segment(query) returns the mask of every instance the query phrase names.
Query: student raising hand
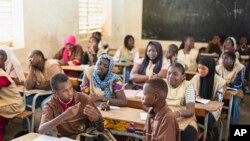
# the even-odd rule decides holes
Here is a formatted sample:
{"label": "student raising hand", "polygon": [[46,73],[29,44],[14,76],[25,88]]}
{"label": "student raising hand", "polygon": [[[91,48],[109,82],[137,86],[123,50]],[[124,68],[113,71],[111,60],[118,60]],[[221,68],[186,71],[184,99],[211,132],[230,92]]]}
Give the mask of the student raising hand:
{"label": "student raising hand", "polygon": [[100,112],[95,108],[94,107],[90,105],[86,105],[83,111],[84,114],[87,115],[89,120],[93,122],[99,120],[101,116]]}

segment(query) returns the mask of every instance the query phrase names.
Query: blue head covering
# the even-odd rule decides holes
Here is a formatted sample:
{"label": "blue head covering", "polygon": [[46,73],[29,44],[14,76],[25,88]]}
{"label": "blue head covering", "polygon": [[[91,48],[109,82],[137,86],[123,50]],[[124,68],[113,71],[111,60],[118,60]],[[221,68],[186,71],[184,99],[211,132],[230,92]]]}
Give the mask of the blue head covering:
{"label": "blue head covering", "polygon": [[[110,89],[110,84],[115,80],[121,80],[121,78],[117,75],[112,72],[112,70],[114,66],[115,65],[113,60],[110,56],[106,54],[102,54],[98,59],[93,73],[94,83],[95,86],[102,89],[103,91],[104,89],[105,97],[109,98],[113,98],[115,97],[112,93]],[[105,80],[101,80],[98,74],[97,73],[97,66],[100,62],[103,59],[107,59],[109,62],[108,72],[107,73],[104,79]]]}

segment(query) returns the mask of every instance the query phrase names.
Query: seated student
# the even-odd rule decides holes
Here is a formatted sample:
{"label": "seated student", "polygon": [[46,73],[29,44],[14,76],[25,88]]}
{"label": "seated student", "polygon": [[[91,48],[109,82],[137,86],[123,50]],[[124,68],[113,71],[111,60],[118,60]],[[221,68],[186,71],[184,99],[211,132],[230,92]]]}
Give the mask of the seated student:
{"label": "seated student", "polygon": [[221,57],[222,57],[224,52],[231,52],[235,53],[237,58],[237,62],[239,62],[239,52],[237,50],[237,46],[236,41],[234,37],[230,37],[226,38],[226,39],[223,44],[223,48],[222,53],[219,61],[219,64],[222,64],[222,59]]}
{"label": "seated student", "polygon": [[250,49],[247,44],[248,42],[247,43],[247,38],[243,36],[242,36],[239,41],[239,43],[237,47],[237,51],[238,51],[240,55],[249,55],[250,53]]}
{"label": "seated student", "polygon": [[[30,53],[28,59],[29,57],[30,68],[29,73],[25,82],[25,85],[26,89],[36,89],[51,90],[50,84],[50,80],[52,77],[54,75],[58,73],[62,73],[63,71],[59,64],[57,60],[51,59],[46,59],[43,54],[40,50],[35,50]],[[34,95],[31,95],[26,97],[26,102],[27,104],[31,104],[33,100]],[[38,101],[35,103],[39,104],[35,107],[39,107],[37,106],[48,96],[42,96],[37,99]]]}
{"label": "seated student", "polygon": [[[117,75],[112,72],[112,70],[114,66],[114,62],[112,58],[106,54],[102,54],[98,59],[96,66],[93,66],[87,69],[82,81],[81,89],[83,93],[90,94],[90,95],[92,99],[95,103],[97,105],[103,110],[108,110],[110,109],[109,105],[116,106],[127,106],[127,100],[123,90],[123,84],[121,78]],[[122,122],[115,121],[106,119],[104,122],[105,127],[107,128],[111,128],[115,130],[126,131],[133,127],[130,123]]]}
{"label": "seated student", "polygon": [[178,48],[175,44],[171,44],[168,46],[167,53],[167,57],[166,55],[167,61],[167,68],[169,68],[169,66],[175,63],[179,63],[182,64],[185,69],[187,69],[187,67],[183,61],[177,58],[178,52]]}
{"label": "seated student", "polygon": [[89,64],[90,66],[95,65],[96,62],[98,57],[102,54],[105,53],[104,49],[102,48],[98,48],[98,44],[100,41],[98,38],[94,37],[90,37],[89,41],[89,45],[88,50],[84,53],[83,58],[83,64]]}
{"label": "seated student", "polygon": [[[222,57],[222,63],[221,65],[217,65],[216,68],[217,73],[224,79],[226,80],[228,86],[235,89],[242,90],[242,88],[244,80],[244,69],[245,69],[243,65],[239,63],[236,63],[236,55],[232,52],[225,52]],[[240,114],[240,104],[241,98],[238,96],[234,96],[232,111],[231,116],[231,124],[239,124]]]}
{"label": "seated student", "polygon": [[115,62],[116,61],[120,61],[125,60],[132,62],[136,62],[139,58],[139,52],[138,47],[137,49],[134,45],[134,37],[131,35],[126,35],[124,39],[124,46],[120,47],[116,52],[113,58]]}
{"label": "seated student", "polygon": [[[250,47],[246,44],[248,44],[247,38],[243,36],[240,39],[238,46],[237,52],[238,51],[240,55],[242,55],[250,57]],[[245,75],[246,84],[244,88],[245,88],[245,93],[250,93],[250,76],[249,78],[250,74],[250,59],[246,59],[248,60],[245,60],[245,64],[246,68]]]}
{"label": "seated student", "polygon": [[[131,35],[127,35],[124,40],[124,46],[120,47],[116,52],[113,58],[115,60],[113,61],[130,62],[137,62],[135,61],[139,60],[139,52],[138,47],[137,49],[134,45],[134,37]],[[128,83],[129,81],[129,79],[132,68],[132,65],[131,67],[127,67],[125,74],[125,79],[124,77],[125,81],[123,82]],[[119,71],[119,68],[118,69]]]}
{"label": "seated student", "polygon": [[25,80],[25,78],[23,70],[21,64],[15,55],[10,47],[6,46],[0,46],[0,49],[5,51],[7,55],[7,60],[5,62],[5,70],[7,74],[11,77],[16,84],[23,84],[23,83]]}
{"label": "seated student", "polygon": [[76,140],[76,135],[77,135],[85,131],[89,127],[93,127],[100,131],[104,131],[103,120],[100,112],[97,108],[94,103],[89,96],[81,93],[74,90],[70,81],[66,75],[60,73],[53,76],[50,83],[53,93],[53,97],[46,103],[39,128],[39,134],[51,133],[61,137],[68,137]]}
{"label": "seated student", "polygon": [[188,69],[186,70],[191,71],[192,71],[196,72],[197,68],[197,62],[198,52],[199,54],[198,50],[194,49],[194,41],[193,37],[189,36],[184,40],[184,48],[178,51],[178,53],[177,57],[180,61],[181,60],[187,65]]}
{"label": "seated student", "polygon": [[64,47],[59,50],[54,56],[53,58],[59,60],[59,64],[62,65],[80,65],[80,61],[82,53],[82,47],[80,45],[76,44],[76,37],[73,35],[68,35],[64,40]]}
{"label": "seated student", "polygon": [[[193,84],[197,98],[201,98],[213,100],[221,102],[223,99],[223,95],[225,91],[225,84],[226,84],[225,80],[220,77],[220,76],[216,74],[215,67],[215,61],[212,59],[208,57],[203,57],[199,60],[198,67],[198,74],[193,77],[191,81]],[[215,123],[219,118],[221,113],[221,109],[218,110],[210,113],[209,112],[208,121],[208,129],[215,133],[215,139],[213,140],[218,140],[219,135],[218,130],[218,129]],[[201,118],[197,117],[197,119],[199,123],[203,123],[204,118]]]}
{"label": "seated student", "polygon": [[221,39],[218,35],[214,35],[212,40],[208,42],[208,45],[206,51],[208,53],[215,53],[219,55],[223,52],[221,50],[222,46],[221,43]]}
{"label": "seated student", "polygon": [[168,69],[167,76],[168,93],[166,99],[168,106],[172,106],[176,108],[175,110],[175,114],[177,118],[182,117],[186,118],[193,117],[193,119],[184,131],[181,131],[181,140],[194,141],[196,140],[197,136],[197,125],[195,117],[195,94],[193,86],[190,82],[185,80],[185,71],[184,66],[178,63],[176,63],[171,65]]}
{"label": "seated student", "polygon": [[23,99],[18,91],[14,82],[11,78],[5,71],[5,62],[7,59],[8,58],[6,53],[4,50],[0,50],[0,98],[7,101],[12,102],[14,103],[1,108],[0,109],[0,141],[3,141],[4,135],[4,129],[6,125],[8,122],[8,120],[14,117],[23,111],[24,111],[25,107],[24,106]]}
{"label": "seated student", "polygon": [[131,72],[130,79],[134,84],[137,90],[138,89],[142,89],[143,84],[148,80],[151,78],[158,78],[156,77],[162,78],[166,76],[167,69],[165,56],[164,58],[161,44],[158,42],[154,41],[150,41],[147,46],[145,53],[145,56],[143,60],[140,60],[134,64],[134,65]]}
{"label": "seated student", "polygon": [[92,37],[94,37],[98,39],[99,40],[98,47],[99,49],[104,50],[104,53],[108,53],[107,52],[109,45],[108,47],[108,43],[107,43],[102,40],[102,36],[101,32],[96,31],[98,32],[93,32],[92,35]]}
{"label": "seated student", "polygon": [[168,88],[164,80],[157,78],[155,79],[151,79],[147,81],[143,87],[143,93],[144,95],[142,99],[142,104],[146,106],[146,107],[150,107],[146,121],[145,126],[143,133],[143,140],[146,141],[163,141],[167,140],[172,141],[178,141],[179,139],[179,126],[177,122],[176,115],[168,106],[165,100],[168,94]]}
{"label": "seated student", "polygon": [[117,106],[125,106],[127,105],[127,101],[123,90],[123,84],[121,78],[117,75],[112,72],[112,70],[114,66],[114,62],[112,58],[106,54],[102,54],[98,59],[96,65],[96,66],[89,67],[85,72],[86,72],[83,77],[81,87],[82,92],[83,92],[90,95],[95,103],[98,105],[100,104],[101,107],[108,107],[107,101],[110,105]]}

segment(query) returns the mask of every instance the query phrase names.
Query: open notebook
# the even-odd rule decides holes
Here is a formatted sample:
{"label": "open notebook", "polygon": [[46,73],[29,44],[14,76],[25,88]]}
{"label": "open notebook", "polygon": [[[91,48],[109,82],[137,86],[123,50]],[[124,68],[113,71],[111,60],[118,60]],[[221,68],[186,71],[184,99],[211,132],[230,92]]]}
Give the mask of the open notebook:
{"label": "open notebook", "polygon": [[196,98],[196,102],[203,103],[201,104],[206,104],[210,102],[210,100],[208,99],[198,98],[200,99]]}
{"label": "open notebook", "polygon": [[66,137],[58,138],[49,136],[45,135],[41,135],[39,136],[32,141],[76,141],[74,140]]}

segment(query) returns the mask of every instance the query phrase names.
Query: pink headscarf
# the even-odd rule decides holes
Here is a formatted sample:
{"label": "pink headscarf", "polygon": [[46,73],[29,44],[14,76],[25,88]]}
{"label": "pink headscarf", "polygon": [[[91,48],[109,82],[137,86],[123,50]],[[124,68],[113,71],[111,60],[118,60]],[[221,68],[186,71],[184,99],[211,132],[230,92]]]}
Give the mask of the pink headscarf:
{"label": "pink headscarf", "polygon": [[64,43],[64,47],[63,56],[63,60],[67,62],[69,58],[69,51],[66,46],[69,44],[73,45],[73,48],[76,44],[76,37],[73,35],[69,35],[65,38]]}

